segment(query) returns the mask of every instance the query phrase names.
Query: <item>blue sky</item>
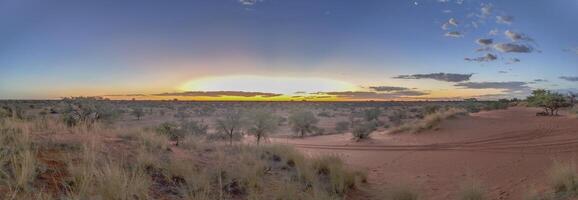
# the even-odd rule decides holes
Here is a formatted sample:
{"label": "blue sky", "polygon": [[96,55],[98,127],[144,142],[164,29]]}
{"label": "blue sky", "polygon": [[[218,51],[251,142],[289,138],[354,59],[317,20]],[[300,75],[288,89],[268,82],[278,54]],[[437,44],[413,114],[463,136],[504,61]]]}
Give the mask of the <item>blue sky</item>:
{"label": "blue sky", "polygon": [[[317,90],[323,95],[354,99],[402,99],[486,97],[522,96],[534,87],[558,90],[576,90],[578,73],[578,0],[488,1],[466,0],[363,0],[247,0],[101,1],[78,1],[0,0],[0,99],[55,98],[66,96],[89,95],[157,94],[185,92],[201,88],[210,88],[215,91],[234,91],[280,93],[285,96],[297,96],[294,87],[283,88],[283,84],[293,84],[301,78],[305,84],[303,91],[310,93]],[[228,78],[240,81],[219,89],[222,84],[206,81],[216,85],[193,85],[204,79],[223,80]],[[405,87],[403,90],[374,91],[371,86]],[[475,43],[479,39],[491,39],[491,44],[483,45]],[[506,31],[517,35],[518,39],[508,38]],[[513,44],[518,50],[507,49],[504,44]],[[264,87],[274,81],[280,81],[274,87]],[[254,79],[264,83],[243,84]],[[457,80],[439,77],[469,77]],[[242,84],[243,88],[229,87]],[[334,83],[337,87],[324,87]],[[475,51],[485,47],[487,51]],[[404,78],[393,78],[410,74]],[[434,73],[451,74],[443,76]],[[359,94],[344,93],[353,91]]]}

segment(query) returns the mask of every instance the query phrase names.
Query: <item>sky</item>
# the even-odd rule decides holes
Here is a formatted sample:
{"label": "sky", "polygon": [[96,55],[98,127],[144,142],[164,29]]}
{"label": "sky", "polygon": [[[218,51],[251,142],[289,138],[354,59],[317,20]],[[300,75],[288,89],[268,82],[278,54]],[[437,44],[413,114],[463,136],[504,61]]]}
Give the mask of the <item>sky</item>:
{"label": "sky", "polygon": [[60,0],[0,0],[0,99],[56,99],[73,96],[101,96],[113,99],[246,100],[286,101],[293,100],[329,101],[344,100],[454,100],[466,98],[490,99],[524,97],[533,89],[543,88],[563,92],[578,92],[578,0],[484,0],[288,0],[100,0],[96,1]]}

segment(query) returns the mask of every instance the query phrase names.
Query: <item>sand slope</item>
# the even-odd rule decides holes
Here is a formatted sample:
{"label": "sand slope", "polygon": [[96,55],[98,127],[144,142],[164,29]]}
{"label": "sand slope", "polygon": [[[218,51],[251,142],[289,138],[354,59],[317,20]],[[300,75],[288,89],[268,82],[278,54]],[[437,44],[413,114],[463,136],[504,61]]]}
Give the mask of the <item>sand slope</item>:
{"label": "sand slope", "polygon": [[511,108],[507,110],[476,113],[470,116],[443,122],[437,130],[428,131],[417,135],[412,134],[388,135],[381,133],[376,133],[371,141],[353,142],[350,135],[333,135],[314,137],[303,139],[278,139],[273,142],[291,144],[311,154],[339,154],[352,167],[369,169],[369,182],[376,188],[385,188],[401,184],[409,184],[418,188],[425,199],[454,199],[462,183],[469,179],[477,179],[483,183],[490,199],[520,199],[531,190],[543,191],[547,189],[546,170],[551,166],[553,159],[566,160],[574,159],[578,151],[578,120],[565,117],[536,117],[534,113],[538,110],[525,108]]}

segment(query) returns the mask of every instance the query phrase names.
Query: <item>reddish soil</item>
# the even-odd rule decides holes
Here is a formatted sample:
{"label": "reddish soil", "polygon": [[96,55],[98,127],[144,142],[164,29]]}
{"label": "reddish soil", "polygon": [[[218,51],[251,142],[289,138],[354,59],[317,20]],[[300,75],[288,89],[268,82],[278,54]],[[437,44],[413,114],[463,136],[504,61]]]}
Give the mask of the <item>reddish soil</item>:
{"label": "reddish soil", "polygon": [[349,166],[356,168],[366,168],[369,173],[369,182],[376,188],[386,188],[405,184],[417,188],[425,199],[443,200],[455,198],[462,183],[471,178],[482,182],[490,199],[521,199],[531,190],[544,191],[548,190],[548,182],[546,172],[552,165],[553,160],[569,161],[575,159],[578,152],[578,120],[567,117],[536,117],[535,113],[540,110],[525,108],[511,108],[506,110],[483,112],[466,117],[444,121],[437,129],[417,134],[406,134],[390,135],[383,133],[376,133],[370,141],[354,142],[349,134],[320,136],[303,139],[272,139],[276,143],[285,143],[293,145],[310,154],[339,154]]}

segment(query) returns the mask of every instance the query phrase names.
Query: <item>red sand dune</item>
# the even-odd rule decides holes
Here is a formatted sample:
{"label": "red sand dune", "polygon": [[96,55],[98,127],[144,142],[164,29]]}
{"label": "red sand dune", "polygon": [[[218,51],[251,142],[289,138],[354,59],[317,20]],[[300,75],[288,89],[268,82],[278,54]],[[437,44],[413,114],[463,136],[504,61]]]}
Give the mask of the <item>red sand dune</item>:
{"label": "red sand dune", "polygon": [[507,110],[476,113],[470,116],[443,122],[438,129],[425,132],[418,135],[410,134],[388,135],[381,133],[374,134],[372,140],[360,142],[353,142],[350,135],[333,135],[314,137],[303,139],[276,139],[275,142],[291,144],[310,154],[339,154],[353,168],[366,168],[369,172],[369,181],[376,188],[385,188],[402,184],[415,186],[426,199],[453,199],[464,181],[472,178],[481,181],[491,199],[521,199],[531,190],[543,191],[548,190],[546,172],[555,159],[566,161],[575,159],[578,148],[578,120],[565,117],[536,117],[534,113],[539,110],[524,108],[511,108]]}

